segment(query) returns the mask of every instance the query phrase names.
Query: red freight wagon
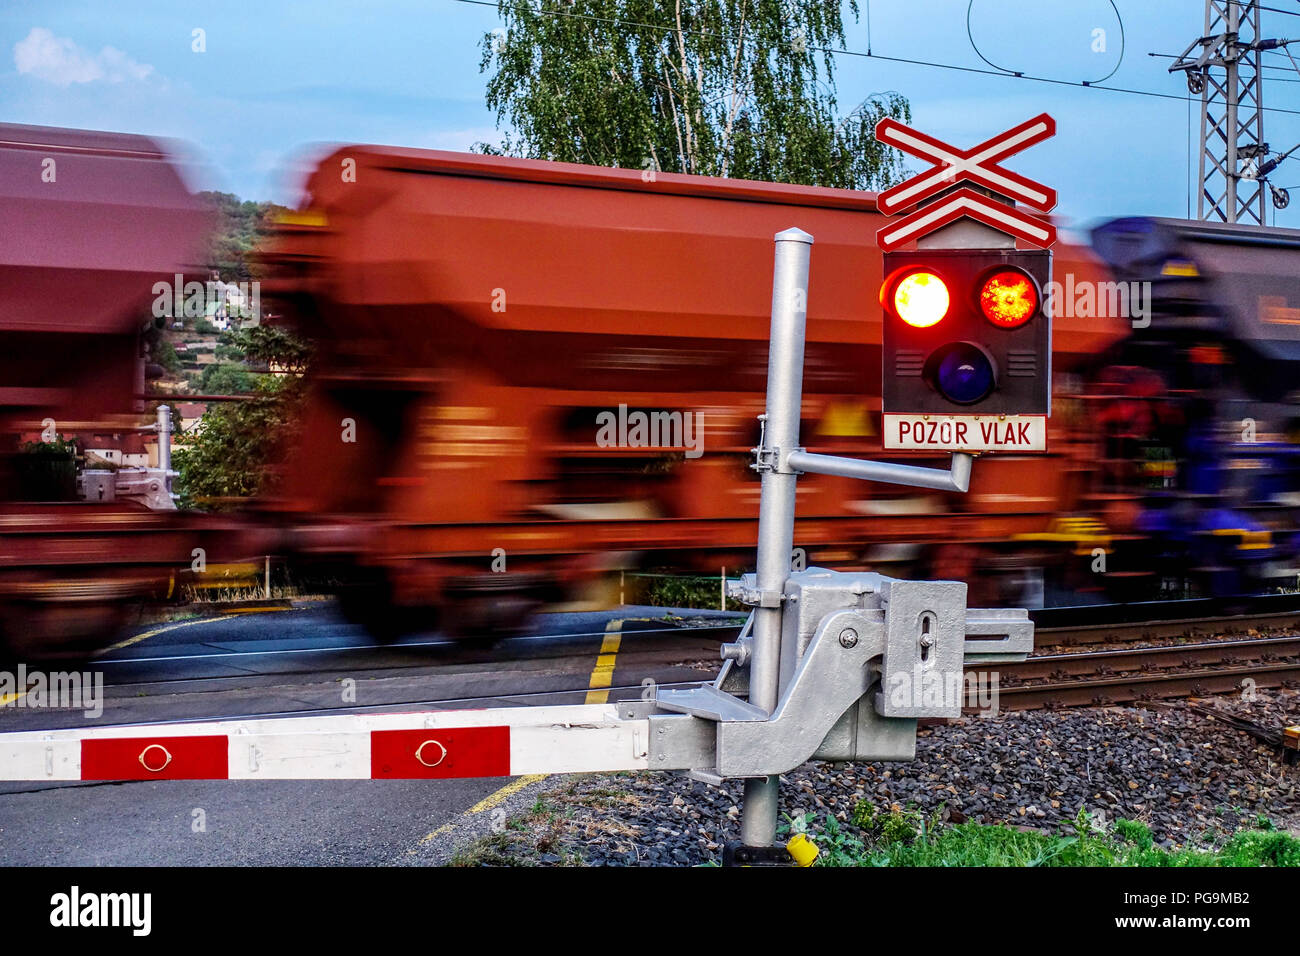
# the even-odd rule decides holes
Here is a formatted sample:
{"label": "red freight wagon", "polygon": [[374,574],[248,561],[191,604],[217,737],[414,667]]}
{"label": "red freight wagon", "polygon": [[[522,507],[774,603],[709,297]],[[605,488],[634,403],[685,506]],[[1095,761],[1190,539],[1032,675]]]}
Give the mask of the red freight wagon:
{"label": "red freight wagon", "polygon": [[[339,565],[355,583],[344,605],[378,629],[396,625],[395,607],[424,624],[439,606],[463,629],[507,626],[532,606],[573,598],[601,570],[651,565],[735,566],[752,560],[759,484],[748,468],[764,396],[774,232],[795,225],[813,234],[802,441],[833,455],[879,455],[881,264],[875,194],[409,149],[350,145],[326,157],[308,180],[302,209],[288,218],[270,253],[278,290],[297,297],[296,316],[321,349],[301,450],[290,459],[281,502],[299,557]],[[1052,459],[1003,457],[978,463],[969,496],[948,498],[816,475],[802,482],[796,541],[812,563],[940,570],[938,542],[992,545],[1020,532],[1042,532],[1052,515],[1075,504],[1082,453],[1067,415],[1052,420]],[[1117,319],[1083,318],[1055,322],[1056,365],[1063,373],[1121,337],[1126,329]],[[1087,249],[1061,245],[1054,273],[1080,283],[1107,277]],[[694,433],[641,434],[636,413],[675,429],[689,420]]]}

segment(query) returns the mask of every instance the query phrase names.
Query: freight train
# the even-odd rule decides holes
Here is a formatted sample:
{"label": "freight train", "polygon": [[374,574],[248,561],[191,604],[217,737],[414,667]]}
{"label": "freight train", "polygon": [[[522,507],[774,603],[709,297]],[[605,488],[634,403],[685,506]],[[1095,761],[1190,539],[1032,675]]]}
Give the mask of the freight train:
{"label": "freight train", "polygon": [[151,286],[196,261],[211,219],[160,145],[142,136],[2,124],[0,136],[0,637],[9,653],[30,657],[65,648],[85,649],[105,640],[140,602],[166,595],[177,569],[190,567],[196,549],[219,544],[227,523],[177,512],[167,491],[167,467],[112,462],[88,473],[62,439],[73,433],[148,433],[152,409],[143,401],[150,357]]}
{"label": "freight train", "polygon": [[[347,146],[321,160],[266,249],[262,298],[315,345],[305,410],[274,496],[256,504],[265,546],[339,583],[340,608],[380,636],[436,625],[456,634],[502,633],[544,606],[600,599],[600,587],[620,568],[738,569],[753,559],[759,483],[750,468],[764,397],[773,233],[795,224],[813,234],[802,438],[807,447],[836,455],[879,456],[881,218],[871,193],[385,147]],[[801,481],[796,543],[808,563],[968,579],[977,601],[1080,602],[1187,593],[1244,593],[1293,583],[1300,485],[1292,446],[1297,416],[1290,391],[1300,312],[1300,233],[1134,218],[1100,226],[1090,244],[1058,244],[1052,284],[1056,393],[1046,458],[998,454],[976,462],[969,495],[928,494],[819,475]],[[199,214],[156,146],[140,138],[8,126],[0,161],[33,181],[7,176],[0,218],[7,302],[0,316],[0,362],[9,483],[0,515],[0,621],[32,643],[111,626],[116,608],[168,587],[200,538],[231,551],[239,530],[207,516],[149,511],[142,504],[22,501],[18,437],[44,418],[129,414],[142,393],[139,317],[156,279],[184,270],[188,219],[168,234],[151,211],[160,205]],[[40,190],[39,159],[57,146],[106,172],[79,180],[83,203],[112,205],[116,219],[88,224],[66,194]],[[50,279],[55,273],[98,294],[99,325]],[[35,367],[22,358],[51,348],[62,360]],[[94,246],[117,257],[108,284]],[[51,234],[46,205],[67,231]],[[139,528],[140,545],[114,533]],[[112,393],[91,383],[115,375]]]}

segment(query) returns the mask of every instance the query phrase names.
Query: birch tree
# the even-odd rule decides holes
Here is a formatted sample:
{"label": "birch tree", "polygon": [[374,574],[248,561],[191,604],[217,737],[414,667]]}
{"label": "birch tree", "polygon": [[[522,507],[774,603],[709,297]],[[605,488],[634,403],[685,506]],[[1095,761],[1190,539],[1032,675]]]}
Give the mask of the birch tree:
{"label": "birch tree", "polygon": [[[841,0],[501,0],[497,8],[503,25],[484,35],[480,68],[489,74],[486,103],[495,114],[502,141],[478,146],[485,152],[539,159],[858,189],[882,189],[902,178],[903,168],[896,151],[877,145],[871,132],[885,114],[910,121],[908,100],[894,92],[873,95],[842,111],[835,90],[833,49],[846,47]],[[857,18],[856,0],[849,9]]]}

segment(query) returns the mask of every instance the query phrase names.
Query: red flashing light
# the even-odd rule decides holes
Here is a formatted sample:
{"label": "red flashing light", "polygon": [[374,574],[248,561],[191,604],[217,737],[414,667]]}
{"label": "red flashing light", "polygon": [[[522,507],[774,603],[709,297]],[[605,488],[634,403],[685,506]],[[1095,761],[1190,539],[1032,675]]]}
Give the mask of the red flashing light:
{"label": "red flashing light", "polygon": [[1039,293],[1033,281],[1021,271],[1003,270],[993,274],[986,279],[980,291],[979,302],[982,313],[993,325],[1006,329],[1016,328],[1027,322],[1037,310],[1039,305]]}
{"label": "red flashing light", "polygon": [[939,276],[927,271],[916,271],[906,275],[895,284],[893,294],[893,308],[898,317],[911,326],[921,328],[933,327],[946,316],[950,305],[950,294],[947,286]]}

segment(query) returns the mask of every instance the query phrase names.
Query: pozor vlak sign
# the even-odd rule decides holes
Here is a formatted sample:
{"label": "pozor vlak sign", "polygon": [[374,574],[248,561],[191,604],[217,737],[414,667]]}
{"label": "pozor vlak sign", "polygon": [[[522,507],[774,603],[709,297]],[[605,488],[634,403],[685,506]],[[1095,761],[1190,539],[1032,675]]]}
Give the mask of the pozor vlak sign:
{"label": "pozor vlak sign", "polygon": [[[959,149],[888,118],[877,125],[877,139],[931,162],[933,167],[879,195],[878,207],[884,214],[907,213],[878,230],[877,240],[884,254],[882,354],[883,445],[886,449],[1045,452],[1046,418],[1050,413],[1051,365],[1051,318],[1045,293],[1051,282],[1051,246],[1057,237],[1052,223],[1020,207],[1042,214],[1055,207],[1056,191],[998,165],[1001,160],[1055,134],[1055,122],[1045,113],[969,149]],[[964,217],[987,227],[973,236],[968,232],[949,243],[942,231]]]}

